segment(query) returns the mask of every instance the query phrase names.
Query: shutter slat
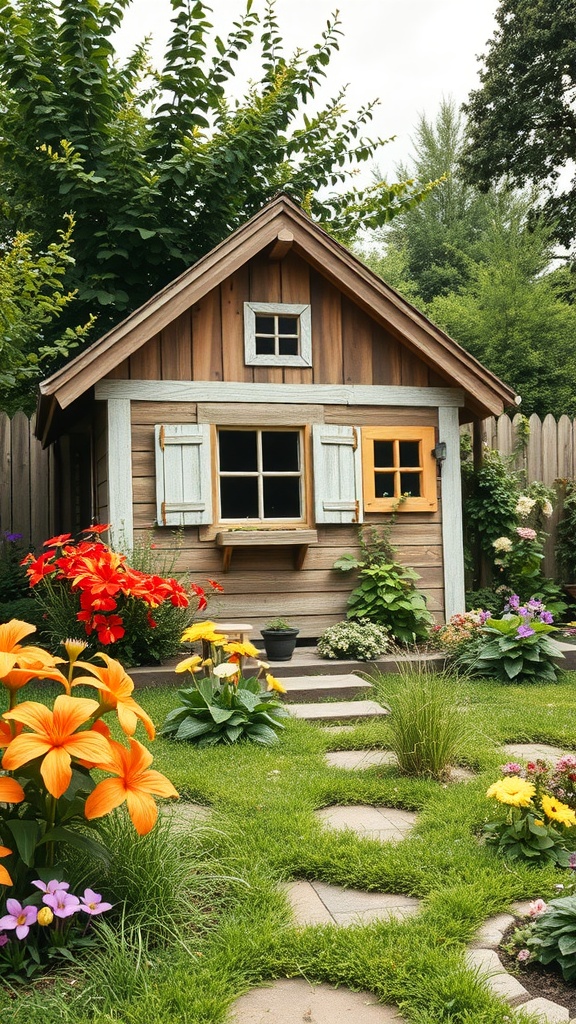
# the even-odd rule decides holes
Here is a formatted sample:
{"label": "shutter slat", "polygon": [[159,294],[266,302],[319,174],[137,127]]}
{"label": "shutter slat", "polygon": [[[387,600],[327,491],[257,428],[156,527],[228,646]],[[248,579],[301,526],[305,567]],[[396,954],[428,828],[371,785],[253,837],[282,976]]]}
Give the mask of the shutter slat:
{"label": "shutter slat", "polygon": [[172,527],[208,524],[212,521],[210,444],[210,428],[208,424],[155,425],[156,451],[157,524]]}
{"label": "shutter slat", "polygon": [[313,436],[315,508],[316,522],[346,524],[361,522],[361,462],[358,442],[359,432],[354,426],[317,424],[313,426]]}

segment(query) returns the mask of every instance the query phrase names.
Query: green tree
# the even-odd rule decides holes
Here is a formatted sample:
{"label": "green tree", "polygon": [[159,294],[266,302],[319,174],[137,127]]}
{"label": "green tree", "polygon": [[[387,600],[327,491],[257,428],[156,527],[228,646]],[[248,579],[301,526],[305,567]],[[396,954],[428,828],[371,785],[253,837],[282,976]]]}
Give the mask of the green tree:
{"label": "green tree", "polygon": [[573,0],[501,0],[496,13],[497,29],[488,46],[480,76],[481,87],[472,92],[464,109],[467,114],[469,139],[462,159],[467,179],[485,189],[506,175],[519,187],[534,182],[548,190],[545,206],[546,217],[554,227],[556,239],[568,247],[576,234],[576,179],[567,187],[557,181],[562,172],[570,169],[576,156],[576,114],[574,102],[576,83],[576,5]]}
{"label": "green tree", "polygon": [[[8,230],[36,231],[45,245],[67,210],[75,216],[75,263],[69,267],[65,283],[77,291],[79,316],[97,312],[100,331],[121,318],[217,244],[282,188],[339,237],[349,240],[361,226],[377,226],[418,201],[433,187],[406,182],[356,189],[349,180],[358,163],[370,159],[381,142],[362,135],[373,114],[373,103],[347,116],[344,89],[317,112],[308,111],[342,34],[337,17],[329,21],[320,41],[310,49],[285,58],[272,0],[267,0],[260,14],[249,0],[226,38],[212,37],[208,6],[199,0],[171,0],[173,29],[161,72],[152,70],[145,42],[123,64],[117,61],[113,38],[130,0],[0,0],[0,194]],[[227,96],[239,56],[250,45],[258,46],[262,76],[240,100]]]}
{"label": "green tree", "polygon": [[[32,394],[38,377],[46,373],[82,341],[91,326],[92,320],[82,327],[64,328],[58,336],[57,330],[60,317],[74,299],[74,292],[63,290],[63,279],[73,260],[70,251],[72,243],[73,219],[68,217],[67,227],[58,232],[59,240],[48,245],[45,251],[35,251],[33,236],[20,232],[0,249],[0,408],[12,415],[18,408],[30,413],[33,408]],[[53,328],[51,341],[46,336],[49,328]]]}
{"label": "green tree", "polygon": [[576,377],[576,308],[570,301],[570,276],[565,266],[555,267],[553,241],[550,229],[539,215],[539,193],[519,192],[500,186],[483,193],[463,180],[460,162],[466,129],[451,101],[443,103],[434,124],[421,117],[415,135],[415,154],[411,168],[401,168],[417,181],[427,174],[447,176],[421,206],[403,214],[380,233],[379,241],[385,250],[369,255],[371,266],[495,373],[516,389],[523,399],[524,413],[576,413],[573,382]]}

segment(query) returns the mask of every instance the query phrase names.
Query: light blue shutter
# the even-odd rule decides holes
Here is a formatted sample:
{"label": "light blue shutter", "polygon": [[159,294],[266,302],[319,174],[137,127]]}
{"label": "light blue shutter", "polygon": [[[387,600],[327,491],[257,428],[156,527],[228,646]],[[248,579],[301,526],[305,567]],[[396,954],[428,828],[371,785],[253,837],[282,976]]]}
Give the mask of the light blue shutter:
{"label": "light blue shutter", "polygon": [[209,424],[192,424],[178,425],[155,425],[157,521],[159,526],[191,526],[212,523],[212,495]]}
{"label": "light blue shutter", "polygon": [[348,524],[362,521],[360,432],[358,428],[345,425],[314,424],[313,429],[314,485],[315,501],[315,517],[317,523],[331,523]]}

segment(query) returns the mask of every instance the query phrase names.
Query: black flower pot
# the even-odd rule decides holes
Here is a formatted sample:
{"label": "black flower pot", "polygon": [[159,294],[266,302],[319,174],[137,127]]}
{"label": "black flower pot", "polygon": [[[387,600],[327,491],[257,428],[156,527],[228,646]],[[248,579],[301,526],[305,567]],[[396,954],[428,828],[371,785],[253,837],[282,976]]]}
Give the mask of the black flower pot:
{"label": "black flower pot", "polygon": [[296,644],[296,639],[299,633],[299,629],[271,630],[273,629],[261,629],[261,635],[264,641],[267,659],[270,661],[287,661],[291,660]]}

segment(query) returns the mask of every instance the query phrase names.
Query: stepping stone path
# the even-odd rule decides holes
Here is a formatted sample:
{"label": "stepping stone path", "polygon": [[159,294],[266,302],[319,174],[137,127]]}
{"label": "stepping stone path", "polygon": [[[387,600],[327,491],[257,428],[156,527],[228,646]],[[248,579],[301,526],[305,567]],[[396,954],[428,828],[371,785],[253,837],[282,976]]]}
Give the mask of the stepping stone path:
{"label": "stepping stone path", "polygon": [[366,750],[348,750],[344,751],[329,752],[325,756],[326,762],[331,766],[352,770],[362,770],[376,766],[396,764],[396,756],[390,751]]}
{"label": "stepping stone path", "polygon": [[335,806],[320,809],[314,813],[327,827],[337,830],[351,830],[357,833],[360,837],[376,840],[382,842],[399,842],[406,836],[413,827],[416,821],[416,814],[402,809],[365,805]]}
{"label": "stepping stone path", "polygon": [[327,924],[342,926],[365,924],[378,920],[402,919],[418,912],[420,901],[415,898],[397,894],[353,890],[317,881],[299,881],[294,883],[287,883],[284,887],[295,917],[296,924],[300,926]]}
{"label": "stepping stone path", "polygon": [[508,744],[503,747],[507,754],[513,759],[518,759],[522,761],[535,761],[540,758],[546,760],[556,760],[568,752],[558,747],[537,743],[529,743],[525,744]]}
{"label": "stepping stone path", "polygon": [[312,985],[302,979],[281,979],[274,982],[271,986],[252,990],[237,1001],[233,1009],[229,1024],[302,1024],[407,1024],[394,1006],[378,1004],[375,995],[365,992],[353,992],[341,987],[336,989],[326,984]]}

